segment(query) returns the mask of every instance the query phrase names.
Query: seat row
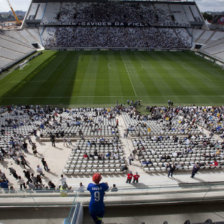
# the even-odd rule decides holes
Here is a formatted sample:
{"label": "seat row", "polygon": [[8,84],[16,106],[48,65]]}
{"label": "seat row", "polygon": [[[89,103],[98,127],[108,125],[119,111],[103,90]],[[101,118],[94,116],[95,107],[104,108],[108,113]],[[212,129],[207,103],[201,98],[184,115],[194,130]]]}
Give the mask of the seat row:
{"label": "seat row", "polygon": [[[112,141],[110,145],[101,145],[98,143],[92,147],[88,145],[91,140],[79,140],[76,144],[75,148],[72,149],[72,150],[65,166],[64,173],[67,174],[72,174],[76,175],[81,174],[89,174],[95,171],[95,172],[108,173],[115,173],[113,174],[121,173],[121,168],[125,166],[126,166],[124,157],[124,153],[122,149],[122,145],[120,141],[116,142],[117,143],[112,143]],[[98,156],[94,156],[94,152],[97,151],[98,155],[103,154],[105,155],[110,152],[111,156],[109,157],[105,157],[101,159],[100,160]],[[88,153],[88,155],[92,154],[93,156],[88,158],[83,157],[85,153]],[[106,139],[107,143],[113,139]],[[119,145],[119,151],[117,150],[113,150],[118,147]],[[113,156],[117,156],[117,159],[111,157]],[[98,142],[99,138],[95,141]]]}
{"label": "seat row", "polygon": [[94,173],[98,172],[102,174],[121,174],[126,173],[120,169],[122,168],[102,168],[98,167],[100,168],[84,168],[66,169],[66,167],[63,171],[64,174],[69,175],[92,175]]}

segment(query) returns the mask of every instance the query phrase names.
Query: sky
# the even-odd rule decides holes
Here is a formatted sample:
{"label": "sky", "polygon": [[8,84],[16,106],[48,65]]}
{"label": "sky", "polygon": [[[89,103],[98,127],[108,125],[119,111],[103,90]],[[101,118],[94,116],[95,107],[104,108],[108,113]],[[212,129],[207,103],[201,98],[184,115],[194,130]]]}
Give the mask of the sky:
{"label": "sky", "polygon": [[[201,11],[224,11],[224,0],[195,0],[197,3]],[[10,0],[11,3],[14,10],[21,10],[26,11],[28,8],[31,1],[32,0]],[[9,11],[10,9],[8,5],[7,0],[0,0],[0,12]]]}

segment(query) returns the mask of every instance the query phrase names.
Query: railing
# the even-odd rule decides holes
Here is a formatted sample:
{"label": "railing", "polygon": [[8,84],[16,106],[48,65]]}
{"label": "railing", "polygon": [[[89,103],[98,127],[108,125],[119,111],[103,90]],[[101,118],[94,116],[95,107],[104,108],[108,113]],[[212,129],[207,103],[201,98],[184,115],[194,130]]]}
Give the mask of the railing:
{"label": "railing", "polygon": [[[224,182],[212,182],[208,183],[204,182],[194,183],[185,183],[179,182],[179,185],[163,185],[153,186],[145,185],[141,183],[128,185],[129,186],[118,187],[118,191],[112,193],[111,188],[105,195],[105,202],[106,206],[121,206],[151,204],[151,205],[164,204],[190,203],[194,202],[201,203],[224,201]],[[26,190],[22,191],[18,190],[12,191],[7,191],[0,193],[0,206],[15,207],[65,207],[70,208],[67,218],[64,219],[64,224],[81,224],[83,217],[83,207],[88,205],[90,198],[90,193],[86,190],[82,193],[76,188],[71,191],[61,190]]]}
{"label": "railing", "polygon": [[[131,194],[132,195],[137,194],[144,192],[149,194],[160,193],[174,192],[172,193],[179,192],[197,192],[199,188],[201,193],[207,193],[213,191],[222,191],[224,196],[224,181],[218,181],[216,182],[207,182],[189,183],[179,182],[178,184],[160,185],[146,185],[142,183],[135,184],[131,184],[127,186],[118,187],[118,191],[112,193],[111,189],[107,191],[107,195],[112,196],[116,196],[116,195],[120,196],[125,194],[127,195]],[[75,204],[78,198],[82,197],[89,196],[89,192],[85,189],[81,192],[78,187],[74,187],[70,190],[63,190],[59,189],[55,190],[47,189],[37,189],[31,190],[27,189],[23,190],[15,189],[17,190],[4,189],[0,189],[0,198],[7,197],[21,197],[25,198],[34,197],[38,197],[42,198],[47,197],[70,197],[74,198],[72,204]]]}

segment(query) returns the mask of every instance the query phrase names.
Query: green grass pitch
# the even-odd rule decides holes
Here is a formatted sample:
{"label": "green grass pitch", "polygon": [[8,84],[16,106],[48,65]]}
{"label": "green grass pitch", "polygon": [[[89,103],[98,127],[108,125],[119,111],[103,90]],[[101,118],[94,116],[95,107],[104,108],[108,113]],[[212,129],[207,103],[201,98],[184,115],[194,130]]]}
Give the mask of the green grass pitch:
{"label": "green grass pitch", "polygon": [[212,63],[207,61],[191,52],[150,52],[128,51],[60,51],[44,51],[43,54],[32,60],[22,69],[17,69],[0,80],[0,105],[19,104],[43,104],[88,106],[99,105],[109,105],[119,103],[125,103],[127,99],[134,100],[141,100],[145,104],[156,105],[167,104],[168,99],[173,100],[175,104],[219,105],[224,104],[224,71],[220,68]]}

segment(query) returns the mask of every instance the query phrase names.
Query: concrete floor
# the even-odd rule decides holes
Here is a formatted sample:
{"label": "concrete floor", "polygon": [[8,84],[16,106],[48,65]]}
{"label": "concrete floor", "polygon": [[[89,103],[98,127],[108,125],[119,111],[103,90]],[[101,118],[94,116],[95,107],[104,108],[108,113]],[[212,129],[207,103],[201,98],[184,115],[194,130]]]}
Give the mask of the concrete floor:
{"label": "concrete floor", "polygon": [[[164,221],[168,221],[168,224],[182,224],[188,219],[193,223],[201,223],[209,218],[216,222],[224,221],[224,203],[214,203],[210,204],[206,203],[202,204],[190,204],[168,205],[140,205],[136,206],[112,207],[107,207],[106,210],[105,216],[103,220],[104,224],[141,224],[143,221],[146,224],[163,224]],[[54,207],[56,208],[0,208],[0,224],[62,224],[65,218],[69,213],[69,208]],[[84,208],[84,220],[83,224],[94,224],[90,217],[88,213],[88,208]]]}

